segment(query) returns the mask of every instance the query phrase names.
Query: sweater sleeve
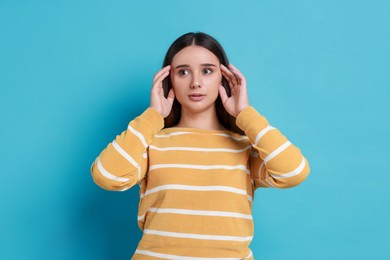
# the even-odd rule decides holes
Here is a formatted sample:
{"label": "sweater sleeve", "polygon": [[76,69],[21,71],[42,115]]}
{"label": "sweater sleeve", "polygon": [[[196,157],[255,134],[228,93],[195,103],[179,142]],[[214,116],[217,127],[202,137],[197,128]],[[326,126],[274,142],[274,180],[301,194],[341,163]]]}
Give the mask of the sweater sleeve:
{"label": "sweater sleeve", "polygon": [[248,107],[240,112],[236,119],[237,126],[241,128],[249,138],[253,148],[251,155],[251,175],[254,182],[255,189],[262,187],[289,188],[297,185],[304,181],[308,175],[310,170],[307,159],[303,156],[299,148],[292,144],[285,136],[281,134],[279,130],[269,125],[267,119],[256,111],[253,107]]}
{"label": "sweater sleeve", "polygon": [[99,155],[92,164],[90,169],[94,182],[101,187],[108,190],[121,191],[126,190],[138,183],[140,185],[146,174],[148,165],[147,150],[149,145],[152,141],[155,134],[163,128],[164,124],[162,116],[155,109],[149,108],[128,124],[128,128],[115,138]]}

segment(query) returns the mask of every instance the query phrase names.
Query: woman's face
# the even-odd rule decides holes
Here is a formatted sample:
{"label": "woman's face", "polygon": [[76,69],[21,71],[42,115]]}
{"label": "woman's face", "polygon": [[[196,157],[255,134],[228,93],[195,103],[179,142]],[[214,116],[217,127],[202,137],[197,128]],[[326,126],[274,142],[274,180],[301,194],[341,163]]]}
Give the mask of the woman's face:
{"label": "woman's face", "polygon": [[193,113],[197,113],[207,111],[207,110],[214,111],[214,104],[219,94],[218,90],[222,80],[222,76],[220,68],[220,63],[217,57],[210,51],[203,47],[193,45],[186,47],[176,54],[173,58],[171,65],[172,70],[170,74],[171,80],[177,101],[182,105],[182,110]]}

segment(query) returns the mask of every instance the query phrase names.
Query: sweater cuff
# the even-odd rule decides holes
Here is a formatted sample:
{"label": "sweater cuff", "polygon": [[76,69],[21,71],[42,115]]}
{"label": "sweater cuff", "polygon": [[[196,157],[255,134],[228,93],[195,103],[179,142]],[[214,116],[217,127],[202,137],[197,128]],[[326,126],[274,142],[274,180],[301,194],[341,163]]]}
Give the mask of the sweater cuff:
{"label": "sweater cuff", "polygon": [[251,106],[244,109],[237,115],[236,120],[236,124],[240,129],[244,131],[246,135],[250,138],[250,140],[254,143],[258,133],[262,130],[266,128],[269,124],[266,118],[259,113]]}
{"label": "sweater cuff", "polygon": [[138,115],[138,120],[145,121],[147,121],[150,126],[150,129],[148,129],[154,133],[152,134],[155,134],[161,130],[164,126],[164,120],[160,113],[156,110],[152,108],[148,107],[139,117]]}

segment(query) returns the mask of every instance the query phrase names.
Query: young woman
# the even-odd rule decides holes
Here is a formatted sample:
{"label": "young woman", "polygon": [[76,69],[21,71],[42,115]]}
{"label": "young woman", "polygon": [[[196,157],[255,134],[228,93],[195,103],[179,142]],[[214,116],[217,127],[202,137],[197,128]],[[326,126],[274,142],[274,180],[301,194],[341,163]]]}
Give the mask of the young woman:
{"label": "young woman", "polygon": [[254,259],[249,245],[253,237],[254,227],[252,216],[252,206],[255,190],[260,187],[288,188],[300,184],[309,174],[309,164],[298,148],[292,144],[275,128],[269,125],[268,120],[249,105],[245,78],[239,70],[229,63],[224,51],[215,39],[205,33],[187,33],[173,42],[166,55],[162,69],[155,74],[150,99],[150,108],[129,123],[128,128],[103,150],[91,167],[92,176],[96,184],[107,190],[124,191],[138,184],[140,188],[140,200],[138,208],[138,225],[143,232],[143,236],[132,259]]}

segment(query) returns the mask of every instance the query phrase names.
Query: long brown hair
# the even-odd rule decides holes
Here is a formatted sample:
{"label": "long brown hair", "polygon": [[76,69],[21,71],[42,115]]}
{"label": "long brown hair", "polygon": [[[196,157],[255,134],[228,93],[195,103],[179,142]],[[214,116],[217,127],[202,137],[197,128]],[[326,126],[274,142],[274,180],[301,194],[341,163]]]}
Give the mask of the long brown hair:
{"label": "long brown hair", "polygon": [[[200,32],[191,32],[183,35],[176,39],[169,48],[164,58],[163,67],[171,64],[174,56],[180,51],[186,47],[192,45],[204,47],[211,52],[218,58],[220,63],[228,67],[229,63],[228,59],[224,50],[217,40],[210,35]],[[235,124],[235,117],[231,116],[226,110],[223,105],[219,94],[215,102],[216,111],[219,122],[223,127],[233,132],[244,134],[244,132]],[[181,106],[175,97],[171,112],[164,120],[165,124],[164,125],[165,128],[171,127],[178,124],[181,116]],[[173,87],[169,76],[163,80],[163,88],[165,97],[167,97],[169,90]],[[222,84],[226,91],[228,96],[230,97],[231,93],[229,85],[226,79],[222,76]]]}

